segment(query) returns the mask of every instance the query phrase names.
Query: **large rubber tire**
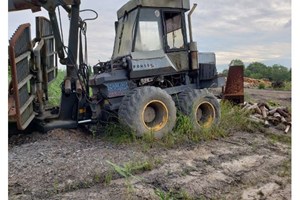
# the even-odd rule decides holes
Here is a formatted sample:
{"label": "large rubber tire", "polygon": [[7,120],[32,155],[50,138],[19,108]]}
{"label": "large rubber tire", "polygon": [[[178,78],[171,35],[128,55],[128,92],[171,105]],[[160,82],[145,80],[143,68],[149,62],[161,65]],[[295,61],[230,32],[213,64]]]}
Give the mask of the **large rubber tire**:
{"label": "large rubber tire", "polygon": [[207,91],[207,89],[197,90],[190,89],[188,90],[183,92],[178,95],[177,107],[181,112],[189,117],[193,126],[196,131],[200,130],[203,128],[209,128],[213,125],[219,123],[220,117],[220,105],[216,97],[212,94]]}
{"label": "large rubber tire", "polygon": [[130,127],[136,134],[139,138],[145,134],[149,133],[153,134],[155,138],[160,139],[166,134],[168,134],[174,128],[176,121],[176,109],[175,104],[171,97],[168,93],[161,89],[156,87],[147,86],[143,87],[137,88],[128,93],[123,99],[119,108],[118,114],[120,123]]}

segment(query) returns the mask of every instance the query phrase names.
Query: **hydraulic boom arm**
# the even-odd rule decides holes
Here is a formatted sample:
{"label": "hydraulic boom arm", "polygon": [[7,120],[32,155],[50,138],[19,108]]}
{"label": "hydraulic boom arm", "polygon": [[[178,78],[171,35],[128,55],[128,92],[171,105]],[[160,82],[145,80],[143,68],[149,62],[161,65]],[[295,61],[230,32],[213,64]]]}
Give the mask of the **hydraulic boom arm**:
{"label": "hydraulic boom arm", "polygon": [[[75,34],[79,28],[78,24],[79,20],[79,16],[80,0],[9,0],[8,3],[9,7],[8,8],[9,11],[15,11],[27,9],[31,9],[34,12],[40,11],[42,7],[48,11],[50,20],[52,25],[54,35],[56,44],[56,50],[60,59],[60,63],[67,66],[67,76],[72,81],[77,79],[77,62],[78,34]],[[64,45],[61,39],[58,23],[58,21],[56,17],[55,10],[57,6],[62,6],[70,15],[70,29],[68,49],[67,58],[65,58],[64,49]]]}

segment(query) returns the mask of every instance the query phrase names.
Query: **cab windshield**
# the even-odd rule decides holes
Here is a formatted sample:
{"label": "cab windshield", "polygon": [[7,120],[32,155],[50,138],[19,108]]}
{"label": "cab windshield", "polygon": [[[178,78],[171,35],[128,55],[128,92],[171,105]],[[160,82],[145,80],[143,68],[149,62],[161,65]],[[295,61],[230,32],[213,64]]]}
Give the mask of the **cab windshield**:
{"label": "cab windshield", "polygon": [[162,34],[161,20],[160,11],[156,9],[144,9],[142,10],[144,11],[140,12],[139,21],[137,25],[137,30],[135,44],[134,51],[151,51],[163,49],[161,36]]}

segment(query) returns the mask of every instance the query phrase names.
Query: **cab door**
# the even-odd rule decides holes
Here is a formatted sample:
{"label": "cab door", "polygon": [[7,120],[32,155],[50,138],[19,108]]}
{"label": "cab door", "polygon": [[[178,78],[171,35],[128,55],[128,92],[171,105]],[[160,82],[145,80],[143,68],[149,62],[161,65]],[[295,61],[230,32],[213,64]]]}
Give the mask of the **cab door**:
{"label": "cab door", "polygon": [[187,42],[186,36],[185,21],[185,17],[183,12],[181,11],[163,11],[164,36],[164,45],[165,51],[170,59],[176,67],[178,71],[182,71],[189,70],[189,64]]}

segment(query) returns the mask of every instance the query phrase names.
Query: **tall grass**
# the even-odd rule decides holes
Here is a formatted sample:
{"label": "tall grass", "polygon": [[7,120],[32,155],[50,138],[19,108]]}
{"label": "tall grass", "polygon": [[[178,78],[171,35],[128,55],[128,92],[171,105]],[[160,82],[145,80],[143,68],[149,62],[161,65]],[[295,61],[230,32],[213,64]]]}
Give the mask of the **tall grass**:
{"label": "tall grass", "polygon": [[228,102],[221,102],[221,118],[219,123],[214,125],[209,128],[204,128],[199,131],[195,131],[189,118],[183,114],[179,114],[177,119],[177,123],[173,132],[168,135],[164,138],[164,143],[171,146],[185,142],[197,142],[209,140],[227,136],[235,131],[239,131],[243,130],[247,131],[252,130],[256,126],[250,122],[248,116],[250,114],[243,111],[237,106],[235,106]]}
{"label": "tall grass", "polygon": [[[48,86],[48,95],[49,99],[48,103],[52,106],[57,106],[60,104],[61,92],[61,83],[63,82],[64,78],[66,72],[63,70],[58,70],[56,79],[51,83]],[[12,74],[11,73],[11,68],[9,65],[8,70],[8,84],[10,83]]]}
{"label": "tall grass", "polygon": [[58,70],[57,76],[55,80],[51,83],[49,84],[48,89],[49,102],[48,103],[53,106],[58,106],[60,104],[61,92],[61,85],[64,79],[65,73],[67,73],[63,70]]}
{"label": "tall grass", "polygon": [[146,134],[140,139],[136,137],[132,131],[122,125],[115,123],[107,125],[105,129],[106,135],[104,139],[108,139],[109,141],[114,142],[118,144],[123,144],[138,143],[145,147],[146,149],[151,148],[156,145],[160,145],[169,148],[173,148],[184,143],[197,143],[203,141],[215,139],[228,136],[230,134],[236,131],[249,131],[251,132],[256,130],[258,125],[254,123],[249,120],[249,113],[241,110],[239,106],[235,106],[228,102],[221,102],[221,118],[219,123],[214,125],[210,128],[203,129],[199,131],[193,130],[193,126],[188,116],[178,113],[176,126],[173,131],[166,135],[162,140],[158,140],[154,138],[152,134]]}

